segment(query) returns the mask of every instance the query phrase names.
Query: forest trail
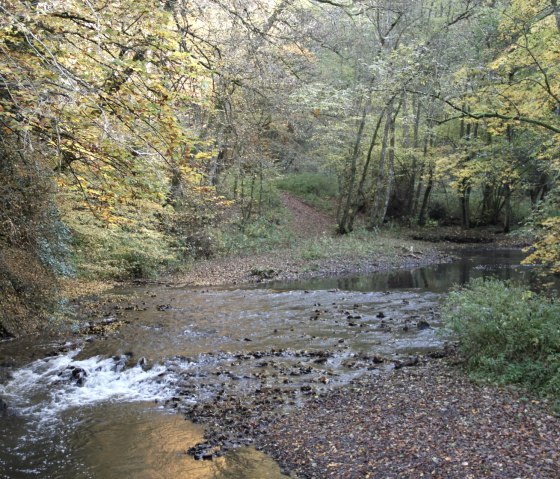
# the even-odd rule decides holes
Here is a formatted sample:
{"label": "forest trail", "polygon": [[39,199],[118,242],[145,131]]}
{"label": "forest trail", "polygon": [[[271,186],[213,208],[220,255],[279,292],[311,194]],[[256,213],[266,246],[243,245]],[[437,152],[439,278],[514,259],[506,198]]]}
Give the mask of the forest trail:
{"label": "forest trail", "polygon": [[291,215],[291,219],[288,225],[294,236],[299,239],[308,239],[331,234],[334,232],[334,220],[332,217],[284,191],[281,196],[283,204],[287,208]]}

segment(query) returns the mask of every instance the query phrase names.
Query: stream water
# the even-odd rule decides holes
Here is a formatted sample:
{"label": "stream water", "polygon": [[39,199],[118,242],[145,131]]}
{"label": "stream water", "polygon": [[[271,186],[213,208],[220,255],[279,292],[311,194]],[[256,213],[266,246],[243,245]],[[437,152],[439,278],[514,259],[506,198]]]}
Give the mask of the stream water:
{"label": "stream water", "polygon": [[534,271],[520,264],[523,255],[514,251],[469,252],[457,263],[374,274],[364,277],[331,278],[230,290],[156,286],[121,289],[114,292],[120,299],[102,321],[119,326],[115,331],[95,340],[60,344],[7,341],[0,344],[0,475],[1,479],[34,478],[206,478],[282,478],[281,470],[270,458],[251,447],[232,448],[225,456],[209,461],[195,460],[186,451],[203,439],[203,430],[166,407],[179,391],[184,402],[196,404],[218,395],[253,394],[266,387],[287,388],[294,394],[286,407],[297,407],[298,395],[311,386],[315,391],[340,386],[358,375],[371,374],[409,356],[443,347],[439,331],[438,302],[452,284],[461,284],[474,277],[488,275],[530,282]]}

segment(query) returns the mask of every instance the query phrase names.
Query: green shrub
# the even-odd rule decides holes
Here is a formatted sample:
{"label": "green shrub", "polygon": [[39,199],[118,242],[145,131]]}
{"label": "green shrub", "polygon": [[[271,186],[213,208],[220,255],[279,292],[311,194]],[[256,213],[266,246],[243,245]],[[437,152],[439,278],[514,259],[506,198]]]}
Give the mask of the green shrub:
{"label": "green shrub", "polygon": [[451,293],[445,303],[443,309],[443,318],[447,328],[454,333],[459,341],[459,349],[466,362],[467,367],[476,377],[502,383],[518,383],[537,392],[560,396],[560,302],[556,299],[534,293],[522,287],[492,279],[488,280],[476,279],[467,286]]}

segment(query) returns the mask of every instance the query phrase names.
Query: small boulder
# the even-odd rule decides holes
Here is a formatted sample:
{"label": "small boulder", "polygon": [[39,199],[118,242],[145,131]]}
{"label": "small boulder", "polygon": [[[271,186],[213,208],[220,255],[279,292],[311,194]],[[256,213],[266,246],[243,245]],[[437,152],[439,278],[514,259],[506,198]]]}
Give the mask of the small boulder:
{"label": "small boulder", "polygon": [[417,327],[419,330],[423,330],[431,328],[430,324],[428,321],[424,320],[421,320],[417,322]]}

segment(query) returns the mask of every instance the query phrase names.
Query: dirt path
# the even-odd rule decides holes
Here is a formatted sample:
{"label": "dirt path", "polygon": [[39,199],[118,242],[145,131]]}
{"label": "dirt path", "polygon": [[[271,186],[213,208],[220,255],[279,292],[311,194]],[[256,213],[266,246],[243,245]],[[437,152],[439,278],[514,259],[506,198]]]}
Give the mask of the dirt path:
{"label": "dirt path", "polygon": [[292,218],[289,224],[289,226],[295,237],[301,239],[309,239],[327,234],[333,234],[335,226],[333,218],[289,194],[290,193],[282,192],[282,202],[291,214]]}

